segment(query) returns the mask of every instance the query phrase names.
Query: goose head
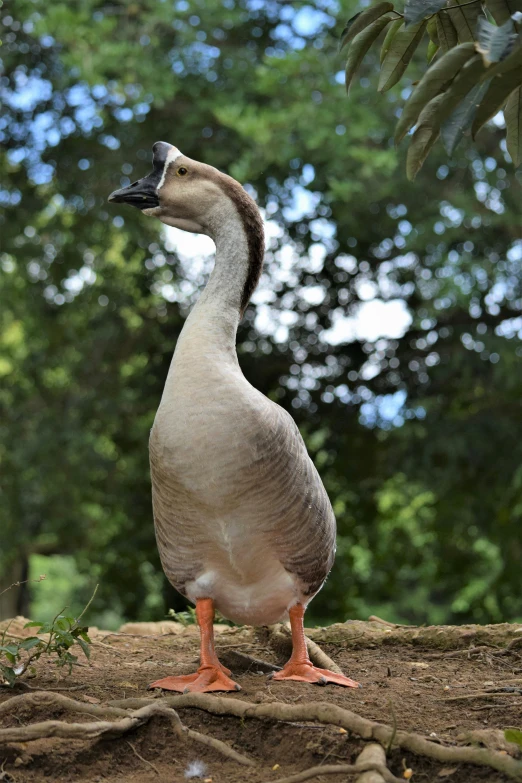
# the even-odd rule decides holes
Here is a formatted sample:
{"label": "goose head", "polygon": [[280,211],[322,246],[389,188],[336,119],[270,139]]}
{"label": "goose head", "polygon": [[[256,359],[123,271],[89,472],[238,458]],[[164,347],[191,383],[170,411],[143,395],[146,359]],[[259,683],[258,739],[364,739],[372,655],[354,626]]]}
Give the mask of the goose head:
{"label": "goose head", "polygon": [[178,148],[160,140],[153,145],[153,172],[128,186],[112,192],[108,198],[108,202],[129,204],[141,210],[143,214],[157,218],[163,223],[186,231],[205,234],[213,236],[213,227],[219,224],[219,214],[223,206],[223,194],[227,195],[237,204],[238,198],[242,201],[251,200],[239,183],[211,166],[191,159],[181,153]]}

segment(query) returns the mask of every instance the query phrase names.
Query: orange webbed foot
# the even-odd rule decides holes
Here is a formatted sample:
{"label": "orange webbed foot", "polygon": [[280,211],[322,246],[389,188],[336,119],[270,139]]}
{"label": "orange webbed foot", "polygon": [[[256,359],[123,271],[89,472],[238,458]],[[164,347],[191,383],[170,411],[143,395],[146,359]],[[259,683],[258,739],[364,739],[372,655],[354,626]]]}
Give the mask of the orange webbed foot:
{"label": "orange webbed foot", "polygon": [[170,676],[157,681],[150,685],[149,689],[157,688],[184,693],[188,693],[192,692],[201,693],[220,691],[238,691],[242,688],[229,677],[230,671],[219,664],[216,666],[208,666],[200,667],[196,673],[190,675]]}
{"label": "orange webbed foot", "polygon": [[308,662],[300,663],[289,661],[280,672],[275,673],[271,679],[278,681],[290,680],[313,683],[321,685],[332,683],[346,687],[357,688],[363,687],[359,683],[341,674],[336,673],[326,669],[322,669],[314,666]]}

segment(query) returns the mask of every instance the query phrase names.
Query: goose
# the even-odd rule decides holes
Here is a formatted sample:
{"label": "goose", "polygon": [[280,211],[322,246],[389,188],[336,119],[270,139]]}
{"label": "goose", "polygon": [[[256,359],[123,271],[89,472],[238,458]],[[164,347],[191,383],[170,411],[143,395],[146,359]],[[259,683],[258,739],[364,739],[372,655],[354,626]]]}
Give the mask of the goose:
{"label": "goose", "polygon": [[258,626],[271,624],[290,617],[292,653],[286,665],[273,676],[273,681],[293,680],[312,683],[360,687],[358,683],[346,676],[313,666],[308,655],[303,620],[308,603],[321,588],[334,562],[336,525],[329,498],[291,415],[248,383],[239,366],[236,350],[236,329],[261,275],[264,253],[263,221],[256,203],[236,180],[207,164],[191,159],[170,143],[159,141],[153,145],[153,172],[141,179],[110,194],[109,202],[129,204],[169,226],[210,236],[217,247],[213,272],[179,335],[149,442],[155,533],[162,566],[171,584],[194,605],[200,632],[200,668],[191,675],[169,676],[152,683],[149,687],[184,692],[240,691],[240,687],[216,656],[213,632],[214,610],[236,623]]}

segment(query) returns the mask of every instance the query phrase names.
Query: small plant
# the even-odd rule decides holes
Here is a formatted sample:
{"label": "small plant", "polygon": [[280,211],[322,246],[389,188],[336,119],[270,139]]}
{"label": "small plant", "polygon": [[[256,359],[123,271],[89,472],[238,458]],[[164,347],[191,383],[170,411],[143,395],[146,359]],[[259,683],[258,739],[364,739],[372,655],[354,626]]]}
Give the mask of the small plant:
{"label": "small plant", "polygon": [[[179,622],[182,626],[187,627],[191,625],[197,624],[196,609],[191,606],[187,606],[187,611],[177,612],[172,609],[168,610],[167,616],[175,622]],[[236,624],[223,616],[217,609],[215,612],[214,618],[216,622],[225,625],[233,626]]]}
{"label": "small plant", "polygon": [[187,611],[177,612],[175,610],[171,609],[168,610],[167,616],[175,622],[180,623],[184,628],[197,623],[195,608],[187,605]]}
{"label": "small plant", "polygon": [[47,635],[47,639],[43,639],[36,636],[29,637],[19,641],[15,639],[6,643],[9,629],[9,624],[0,637],[0,677],[8,686],[13,687],[19,678],[29,671],[34,672],[33,664],[43,655],[56,656],[55,662],[60,668],[67,667],[70,675],[73,666],[77,663],[79,657],[70,651],[74,645],[78,645],[86,657],[90,658],[90,647],[91,641],[88,635],[88,627],[81,624],[81,619],[92,602],[97,589],[78,618],[68,617],[61,613],[55,616],[51,622],[29,621],[23,628],[37,628],[36,634]]}

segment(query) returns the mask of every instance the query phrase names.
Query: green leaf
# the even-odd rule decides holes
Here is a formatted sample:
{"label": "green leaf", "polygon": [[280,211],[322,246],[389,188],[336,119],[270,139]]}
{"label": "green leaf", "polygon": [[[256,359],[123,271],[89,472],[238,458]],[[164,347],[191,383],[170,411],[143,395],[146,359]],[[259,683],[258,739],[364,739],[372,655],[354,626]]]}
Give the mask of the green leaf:
{"label": "green leaf", "polygon": [[479,55],[477,55],[467,62],[455,78],[448,89],[440,96],[442,99],[436,111],[433,116],[433,121],[438,122],[440,126],[445,119],[451,115],[451,114],[475,85],[480,81],[480,77],[486,70]]}
{"label": "green leaf", "polygon": [[517,167],[522,163],[522,87],[518,87],[509,97],[504,113],[507,131],[506,139],[507,143],[507,149],[513,161],[514,166]]}
{"label": "green leaf", "polygon": [[37,637],[29,637],[20,642],[19,648],[27,651],[33,648],[38,645],[43,645],[42,640]]}
{"label": "green leaf", "polygon": [[462,3],[462,7],[458,0],[449,0],[448,5],[450,9],[447,13],[451,20],[457,32],[459,42],[472,41],[476,39],[476,29],[479,16],[484,16],[479,2],[468,5]]}
{"label": "green leaf", "polygon": [[393,11],[393,3],[389,2],[381,2],[357,14],[348,21],[341,35],[339,50],[341,50],[360,33],[366,28],[386,13]]}
{"label": "green leaf", "polygon": [[397,83],[406,69],[418,45],[424,34],[426,27],[426,21],[422,21],[416,25],[412,25],[406,29],[403,25],[396,35],[391,43],[389,50],[382,64],[378,87],[378,92],[385,92]]}
{"label": "green leaf", "polygon": [[441,138],[446,151],[449,156],[452,156],[455,149],[463,137],[470,129],[478,107],[489,86],[489,82],[482,82],[474,86],[467,94],[464,99],[444,122],[441,129]]}
{"label": "green leaf", "polygon": [[497,25],[501,25],[508,21],[515,12],[522,11],[522,0],[485,0],[486,7],[493,17]]}
{"label": "green leaf", "polygon": [[80,637],[77,641],[83,651],[87,659],[91,658],[90,657],[90,649],[89,645],[82,639]]}
{"label": "green leaf", "polygon": [[45,634],[52,633],[53,631],[53,627],[51,623],[42,623],[44,624],[37,623],[37,624],[40,628],[41,629],[37,632],[40,634]]}
{"label": "green leaf", "polygon": [[439,45],[430,40],[427,51],[427,60],[428,64],[431,63],[431,62],[437,53],[439,49]]}
{"label": "green leaf", "polygon": [[429,152],[439,135],[442,122],[449,116],[467,94],[477,83],[482,73],[486,70],[479,55],[476,55],[473,59],[467,62],[446,91],[434,97],[425,107],[419,117],[416,130],[412,137],[407,158],[407,175],[409,179],[413,179],[425,160]]}
{"label": "green leaf", "polygon": [[406,0],[404,11],[405,26],[417,23],[427,17],[432,15],[445,6],[447,0]]}
{"label": "green leaf", "polygon": [[458,44],[458,38],[456,30],[447,12],[441,11],[436,17],[437,30],[440,48],[444,51],[449,51]]}
{"label": "green leaf", "polygon": [[439,127],[438,123],[434,123],[433,118],[444,96],[438,94],[422,111],[420,116],[418,125],[412,137],[408,150],[406,168],[408,179],[412,181],[422,166],[426,158],[439,136]]}
{"label": "green leaf", "polygon": [[492,118],[497,112],[501,110],[511,93],[519,87],[522,83],[522,69],[512,69],[502,76],[494,78],[483,83],[489,84],[488,89],[477,111],[472,128],[472,134],[474,138],[478,132],[488,120]]}
{"label": "green leaf", "polygon": [[60,630],[56,633],[58,644],[60,645],[68,647],[72,646],[74,644],[75,640],[74,636],[70,632]]}
{"label": "green leaf", "polygon": [[429,36],[430,40],[438,46],[440,46],[440,43],[437,28],[437,14],[427,21],[427,32]]}
{"label": "green leaf", "polygon": [[43,627],[43,623],[36,621],[32,621],[28,622],[23,626],[24,628],[35,627]]}
{"label": "green leaf", "polygon": [[506,729],[504,732],[504,737],[507,742],[511,742],[516,744],[522,748],[522,731],[518,729]]}
{"label": "green leaf", "polygon": [[405,105],[397,126],[395,136],[395,142],[397,145],[415,123],[424,106],[445,88],[470,58],[474,56],[474,44],[466,43],[457,46],[445,54],[432,66],[426,72],[416,87]]}
{"label": "green leaf", "polygon": [[499,27],[490,23],[486,18],[479,18],[477,28],[478,41],[476,45],[476,50],[482,55],[485,66],[499,62],[505,58],[513,48],[517,37],[511,19]]}
{"label": "green leaf", "polygon": [[0,671],[3,677],[9,686],[12,687],[16,684],[16,675],[14,671],[11,667],[0,666]]}
{"label": "green leaf", "polygon": [[386,33],[383,44],[381,48],[380,57],[380,62],[381,66],[389,50],[392,41],[403,23],[402,19],[398,18],[391,24]]}
{"label": "green leaf", "polygon": [[362,32],[356,36],[349,48],[345,72],[345,82],[347,94],[349,92],[353,79],[365,55],[372,44],[383,30],[391,21],[391,17],[385,16],[378,19]]}

